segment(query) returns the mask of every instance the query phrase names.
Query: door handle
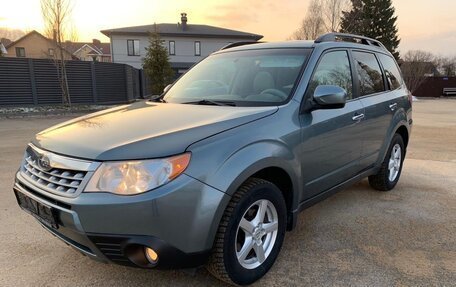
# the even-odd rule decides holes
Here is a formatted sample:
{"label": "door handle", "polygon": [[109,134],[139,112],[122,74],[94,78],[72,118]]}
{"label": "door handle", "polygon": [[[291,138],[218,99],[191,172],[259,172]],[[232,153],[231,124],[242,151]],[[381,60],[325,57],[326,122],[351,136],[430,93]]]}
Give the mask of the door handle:
{"label": "door handle", "polygon": [[365,115],[363,114],[356,114],[358,115],[354,115],[352,118],[353,121],[362,121],[360,120],[364,119]]}
{"label": "door handle", "polygon": [[389,106],[389,107],[391,110],[392,111],[396,110],[397,107],[397,103],[391,103]]}

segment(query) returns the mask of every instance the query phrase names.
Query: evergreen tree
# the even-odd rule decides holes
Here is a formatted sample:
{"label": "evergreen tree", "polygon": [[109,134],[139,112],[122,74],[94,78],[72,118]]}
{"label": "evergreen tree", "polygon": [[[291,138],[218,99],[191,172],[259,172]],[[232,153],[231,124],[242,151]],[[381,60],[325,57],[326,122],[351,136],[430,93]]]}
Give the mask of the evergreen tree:
{"label": "evergreen tree", "polygon": [[342,12],[341,27],[340,32],[345,33],[358,34],[358,35],[363,33],[362,28],[364,27],[363,20],[363,0],[351,0],[351,10]]}
{"label": "evergreen tree", "polygon": [[149,81],[149,85],[150,91],[153,95],[158,95],[162,93],[164,88],[173,81],[174,72],[169,62],[169,58],[167,49],[163,45],[163,43],[155,27],[155,31],[150,33],[149,40],[149,45],[146,49],[147,52],[145,57],[143,60],[143,68]]}
{"label": "evergreen tree", "polygon": [[357,34],[369,37],[381,41],[386,48],[393,54],[396,59],[399,59],[399,54],[397,50],[399,45],[398,30],[396,25],[397,17],[391,0],[352,0],[352,10],[343,13],[341,27],[341,32]]}

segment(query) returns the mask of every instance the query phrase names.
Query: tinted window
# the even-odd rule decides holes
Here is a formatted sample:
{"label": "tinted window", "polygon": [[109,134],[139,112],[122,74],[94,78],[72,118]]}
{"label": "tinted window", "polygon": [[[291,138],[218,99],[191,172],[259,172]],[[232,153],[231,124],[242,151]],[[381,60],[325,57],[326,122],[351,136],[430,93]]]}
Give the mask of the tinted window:
{"label": "tinted window", "polygon": [[362,96],[376,93],[381,92],[385,90],[384,85],[382,74],[379,64],[374,54],[370,53],[358,52],[353,52],[353,55],[358,75],[360,91],[360,96]]}
{"label": "tinted window", "polygon": [[379,54],[378,56],[380,61],[382,64],[384,69],[385,75],[388,81],[390,89],[393,90],[398,88],[402,85],[402,81],[401,74],[396,64],[395,60],[391,57],[383,54]]}
{"label": "tinted window", "polygon": [[341,87],[346,90],[349,99],[353,98],[352,97],[352,78],[349,59],[346,51],[335,51],[324,54],[315,70],[314,74],[311,81],[309,85],[308,94],[313,95],[314,91],[318,85],[335,85]]}

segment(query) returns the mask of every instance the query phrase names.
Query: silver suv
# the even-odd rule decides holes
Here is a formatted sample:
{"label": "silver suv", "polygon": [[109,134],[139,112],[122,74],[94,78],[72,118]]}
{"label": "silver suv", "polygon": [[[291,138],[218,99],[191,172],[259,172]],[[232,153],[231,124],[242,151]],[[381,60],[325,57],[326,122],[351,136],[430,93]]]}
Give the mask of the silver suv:
{"label": "silver suv", "polygon": [[411,129],[411,96],[403,82],[400,71],[393,57],[380,42],[365,37],[343,34],[327,34],[314,41],[294,41],[278,43],[237,43],[216,52],[195,66],[156,99],[121,106],[62,123],[37,134],[28,146],[14,185],[14,192],[22,209],[33,215],[44,228],[84,254],[101,261],[145,268],[191,268],[206,265],[211,273],[225,281],[241,285],[252,283],[263,276],[272,266],[280,251],[286,230],[294,229],[299,212],[333,193],[366,177],[373,188],[384,191],[392,190],[399,180]]}

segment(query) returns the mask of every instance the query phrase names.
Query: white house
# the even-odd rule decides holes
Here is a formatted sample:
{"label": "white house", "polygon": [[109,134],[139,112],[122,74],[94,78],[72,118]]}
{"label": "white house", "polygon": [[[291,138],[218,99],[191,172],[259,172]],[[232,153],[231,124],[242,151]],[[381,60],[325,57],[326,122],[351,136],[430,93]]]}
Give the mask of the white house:
{"label": "white house", "polygon": [[257,41],[263,37],[262,35],[233,30],[205,25],[189,24],[187,21],[187,13],[181,13],[181,23],[171,24],[165,23],[105,30],[101,31],[102,33],[110,38],[111,48],[112,62],[128,64],[136,68],[142,68],[142,60],[146,53],[145,49],[149,44],[148,40],[149,34],[157,29],[168,50],[171,65],[179,74],[184,72],[195,63],[199,61],[213,52],[231,43],[243,41]]}
{"label": "white house", "polygon": [[63,44],[66,50],[73,54],[77,59],[84,61],[111,62],[111,54],[110,50],[111,46],[110,43],[103,43],[97,39],[93,39],[92,42],[70,42],[68,41]]}

